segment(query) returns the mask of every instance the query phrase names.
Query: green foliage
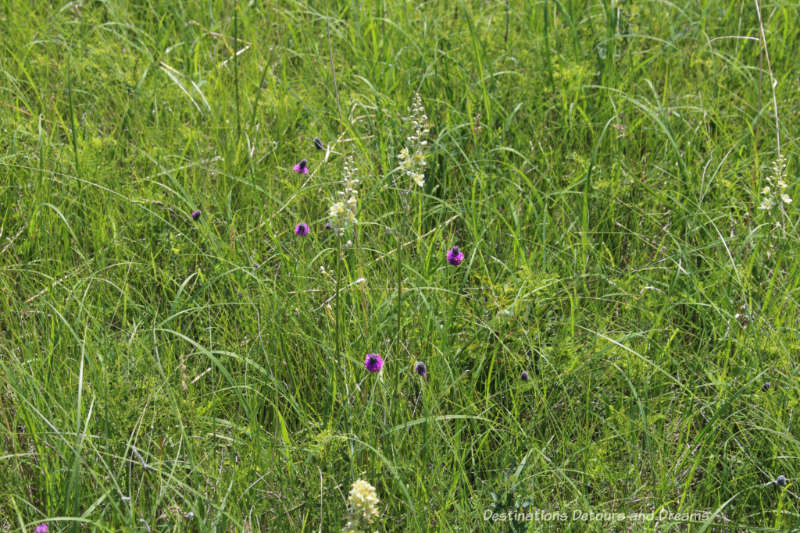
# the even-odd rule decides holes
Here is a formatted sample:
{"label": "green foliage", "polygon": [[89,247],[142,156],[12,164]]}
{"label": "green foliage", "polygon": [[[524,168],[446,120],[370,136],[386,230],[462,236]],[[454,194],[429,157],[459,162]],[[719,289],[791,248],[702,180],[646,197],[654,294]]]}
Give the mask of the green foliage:
{"label": "green foliage", "polygon": [[[800,110],[796,72],[800,7],[791,2],[566,0],[316,1],[125,1],[36,2],[9,0],[0,7],[0,372],[0,531],[31,531],[44,520],[52,531],[340,531],[350,484],[362,478],[378,489],[381,531],[575,531],[703,529],[679,519],[648,523],[484,521],[484,512],[716,513],[707,528],[777,531],[800,527],[794,482],[800,477],[798,330],[797,146],[792,119]],[[424,187],[413,186],[397,165],[412,129],[405,117],[418,92],[430,121]],[[358,170],[357,231],[340,236],[324,228],[348,155]],[[766,184],[795,200],[759,210]],[[380,352],[386,364],[377,376],[363,369],[367,352]],[[447,264],[444,254],[457,244],[466,256],[458,267]],[[768,69],[756,7],[760,4],[770,60]],[[291,170],[302,157],[309,160],[308,176]],[[303,220],[312,231],[301,239],[292,229]],[[416,361],[426,362],[426,379],[413,373]],[[786,168],[776,177],[778,155],[786,157]],[[789,480],[784,489],[771,482],[780,474]],[[316,136],[332,151],[314,149]],[[775,104],[782,144],[777,146]]]}

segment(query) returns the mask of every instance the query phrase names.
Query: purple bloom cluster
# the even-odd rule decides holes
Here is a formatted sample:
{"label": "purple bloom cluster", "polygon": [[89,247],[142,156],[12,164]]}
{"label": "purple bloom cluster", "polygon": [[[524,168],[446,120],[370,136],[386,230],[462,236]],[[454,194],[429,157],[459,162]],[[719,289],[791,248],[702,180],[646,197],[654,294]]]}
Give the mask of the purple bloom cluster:
{"label": "purple bloom cluster", "polygon": [[415,365],[414,370],[416,374],[423,378],[427,377],[427,368],[424,362],[420,361],[418,361]]}
{"label": "purple bloom cluster", "polygon": [[200,210],[196,210],[191,213],[191,215],[192,219],[196,221],[197,220],[199,219],[201,215],[201,211]]}
{"label": "purple bloom cluster", "polygon": [[35,529],[35,533],[49,533],[49,527],[47,523],[43,523],[38,525]]}
{"label": "purple bloom cluster", "polygon": [[451,265],[458,266],[462,262],[464,258],[464,254],[460,250],[458,246],[452,246],[454,247],[447,252],[447,260]]}
{"label": "purple bloom cluster", "polygon": [[369,371],[374,373],[380,371],[383,365],[383,361],[380,355],[376,353],[367,353],[365,361],[365,368]]}
{"label": "purple bloom cluster", "polygon": [[298,173],[304,174],[308,174],[309,171],[308,166],[308,161],[305,159],[301,159],[295,166],[294,164],[293,170]]}
{"label": "purple bloom cluster", "polygon": [[295,234],[299,236],[304,237],[309,234],[309,225],[304,222],[302,222],[297,224],[294,230]]}

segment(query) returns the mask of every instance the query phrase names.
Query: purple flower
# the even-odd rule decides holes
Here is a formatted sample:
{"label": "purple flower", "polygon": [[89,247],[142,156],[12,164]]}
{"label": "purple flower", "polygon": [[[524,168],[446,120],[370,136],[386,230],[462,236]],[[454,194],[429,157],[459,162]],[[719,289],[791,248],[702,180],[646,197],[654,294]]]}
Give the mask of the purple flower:
{"label": "purple flower", "polygon": [[304,174],[308,174],[308,163],[306,159],[301,159],[299,163],[296,164],[293,168],[294,171],[298,173]]}
{"label": "purple flower", "polygon": [[325,225],[325,229],[328,230],[334,229],[333,228],[332,223],[328,222]]}
{"label": "purple flower", "polygon": [[460,250],[458,246],[452,246],[454,247],[447,252],[447,261],[452,265],[457,266],[462,262],[464,258],[464,254]]}
{"label": "purple flower", "polygon": [[314,137],[313,139],[313,143],[316,149],[319,150],[324,150],[325,148],[323,142],[318,137]]}
{"label": "purple flower", "polygon": [[427,369],[425,363],[421,361],[418,361],[415,365],[414,369],[415,373],[421,377],[425,378],[427,375]]}
{"label": "purple flower", "polygon": [[527,371],[522,371],[521,376],[522,381],[526,381],[525,382],[529,381],[529,375]]}
{"label": "purple flower", "polygon": [[49,533],[49,527],[47,523],[43,523],[38,525],[35,529],[35,533]]}
{"label": "purple flower", "polygon": [[200,210],[196,210],[191,213],[191,216],[195,221],[199,219],[201,215],[201,211]]}
{"label": "purple flower", "polygon": [[787,479],[784,475],[780,475],[775,479],[775,484],[776,484],[781,487],[785,487],[787,483]]}
{"label": "purple flower", "polygon": [[373,372],[379,372],[383,365],[383,361],[380,355],[375,353],[367,353],[365,361],[365,367],[368,371]]}
{"label": "purple flower", "polygon": [[306,223],[302,222],[297,224],[294,230],[295,234],[302,237],[308,235],[309,231],[309,227]]}

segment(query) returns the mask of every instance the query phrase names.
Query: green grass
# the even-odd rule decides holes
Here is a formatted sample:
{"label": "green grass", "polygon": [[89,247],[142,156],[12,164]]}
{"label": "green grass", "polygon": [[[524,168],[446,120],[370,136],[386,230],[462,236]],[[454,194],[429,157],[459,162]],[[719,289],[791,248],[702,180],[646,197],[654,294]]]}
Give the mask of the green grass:
{"label": "green grass", "polygon": [[[380,501],[379,531],[785,531],[800,526],[796,481],[800,476],[798,157],[800,7],[791,0],[764,0],[760,5],[766,43],[762,43],[757,3],[726,0],[652,1],[573,0],[288,1],[87,0],[69,3],[8,0],[0,12],[0,531],[31,531],[43,520],[55,531],[338,531],[344,526],[349,486],[358,478],[375,485]],[[412,189],[396,158],[409,136],[408,110],[418,91],[431,122],[425,187]],[[346,156],[353,157],[360,181],[357,234],[324,230]],[[642,522],[572,519],[574,513],[657,513],[709,513],[705,523],[677,518]],[[567,514],[565,521],[484,522],[484,511],[515,507]],[[759,210],[779,155],[786,156],[785,190],[796,202]],[[365,353],[378,351],[387,362],[379,376],[364,370]],[[444,253],[457,243],[466,255],[458,268],[447,264]],[[336,151],[327,162],[310,140],[318,136]],[[291,168],[306,157],[312,172],[304,177]],[[292,233],[300,220],[312,226],[305,239]],[[426,381],[412,372],[420,359],[429,367]],[[784,489],[771,482],[780,474],[789,480]]]}

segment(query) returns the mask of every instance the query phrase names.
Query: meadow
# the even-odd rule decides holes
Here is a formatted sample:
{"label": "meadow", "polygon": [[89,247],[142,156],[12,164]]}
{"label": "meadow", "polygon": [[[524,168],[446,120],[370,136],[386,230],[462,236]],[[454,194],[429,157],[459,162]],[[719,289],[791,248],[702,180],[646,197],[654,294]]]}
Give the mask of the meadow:
{"label": "meadow", "polygon": [[800,420],[798,172],[800,5],[794,0],[416,0],[5,0],[0,12],[0,532],[269,531],[789,531],[800,527]]}

